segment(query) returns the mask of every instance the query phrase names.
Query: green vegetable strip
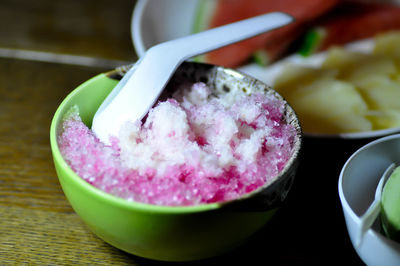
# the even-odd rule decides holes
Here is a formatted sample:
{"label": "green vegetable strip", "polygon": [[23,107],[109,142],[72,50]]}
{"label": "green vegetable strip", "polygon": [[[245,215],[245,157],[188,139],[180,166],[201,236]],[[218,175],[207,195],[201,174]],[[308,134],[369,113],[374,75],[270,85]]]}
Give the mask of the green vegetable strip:
{"label": "green vegetable strip", "polygon": [[306,57],[310,55],[314,52],[317,51],[324,38],[326,35],[326,31],[322,28],[315,28],[308,31],[305,35],[304,40],[298,52],[302,56]]}

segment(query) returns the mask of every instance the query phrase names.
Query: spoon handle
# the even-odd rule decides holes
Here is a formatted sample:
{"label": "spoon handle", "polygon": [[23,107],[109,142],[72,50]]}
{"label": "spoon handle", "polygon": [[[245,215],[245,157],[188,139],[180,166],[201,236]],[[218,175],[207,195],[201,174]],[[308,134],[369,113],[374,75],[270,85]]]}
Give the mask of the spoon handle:
{"label": "spoon handle", "polygon": [[380,202],[380,200],[375,199],[363,216],[361,218],[361,222],[360,229],[358,233],[356,245],[360,246],[363,240],[364,235],[366,232],[372,225],[376,219],[381,209]]}
{"label": "spoon handle", "polygon": [[[292,22],[295,19],[286,13],[278,12],[275,12],[261,15],[212,29],[158,44],[150,49],[170,49],[170,53],[174,54],[183,61],[194,56],[208,52],[225,46],[234,43],[253,37],[266,32],[286,25]],[[173,49],[179,46],[179,50]]]}
{"label": "spoon handle", "polygon": [[284,13],[278,12],[273,12],[237,22],[174,40],[159,44],[149,49],[145,54],[128,72],[108,96],[97,111],[94,117],[92,125],[92,129],[100,140],[108,145],[110,136],[118,136],[120,126],[126,121],[134,121],[142,119],[158,98],[165,86],[176,69],[183,61],[189,58],[263,33],[286,25],[293,21],[292,17]]}
{"label": "spoon handle", "polygon": [[372,225],[378,216],[380,212],[381,208],[381,196],[383,188],[388,178],[392,172],[396,165],[393,162],[385,171],[380,179],[376,189],[375,196],[373,203],[371,204],[367,210],[360,218],[360,226],[358,232],[356,243],[357,246],[360,246],[363,240],[364,235],[366,232]]}

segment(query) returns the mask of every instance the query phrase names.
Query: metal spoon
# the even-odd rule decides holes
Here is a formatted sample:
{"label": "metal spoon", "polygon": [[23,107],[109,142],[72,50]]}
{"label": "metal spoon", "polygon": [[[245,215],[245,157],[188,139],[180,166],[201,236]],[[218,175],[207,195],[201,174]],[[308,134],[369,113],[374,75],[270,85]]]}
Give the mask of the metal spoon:
{"label": "metal spoon", "polygon": [[277,12],[273,12],[198,33],[159,44],[149,49],[126,74],[101,105],[95,114],[92,125],[92,129],[97,136],[103,143],[109,144],[109,136],[118,136],[119,130],[121,125],[128,120],[133,121],[143,118],[158,98],[165,86],[176,69],[184,60],[260,34],[286,25],[292,22],[293,18],[285,13]]}
{"label": "metal spoon", "polygon": [[361,216],[360,221],[360,226],[358,232],[356,243],[357,246],[360,246],[363,240],[364,236],[366,232],[372,225],[380,212],[381,208],[381,198],[383,189],[386,182],[396,166],[393,162],[385,171],[380,179],[376,189],[375,195],[375,199],[374,200],[365,213]]}

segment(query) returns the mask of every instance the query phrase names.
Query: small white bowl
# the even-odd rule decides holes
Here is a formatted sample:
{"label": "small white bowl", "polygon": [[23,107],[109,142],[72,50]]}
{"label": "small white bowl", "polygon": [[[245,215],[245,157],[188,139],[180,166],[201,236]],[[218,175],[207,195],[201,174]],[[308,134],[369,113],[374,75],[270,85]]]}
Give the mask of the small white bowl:
{"label": "small white bowl", "polygon": [[192,33],[194,18],[196,14],[197,0],[150,0],[138,0],[134,9],[131,22],[131,34],[135,50],[139,57],[143,55],[147,49],[159,43],[185,36]]}
{"label": "small white bowl", "polygon": [[366,210],[373,200],[377,184],[385,169],[392,163],[400,164],[400,134],[399,134],[384,137],[371,142],[357,150],[347,161],[341,171],[338,184],[339,194],[349,235],[352,243],[357,253],[364,262],[368,265],[383,265],[387,266],[394,265],[400,265],[400,244],[389,239],[380,233],[380,226],[378,221],[367,231],[363,240],[359,246],[356,245],[357,233],[360,226],[360,217]]}

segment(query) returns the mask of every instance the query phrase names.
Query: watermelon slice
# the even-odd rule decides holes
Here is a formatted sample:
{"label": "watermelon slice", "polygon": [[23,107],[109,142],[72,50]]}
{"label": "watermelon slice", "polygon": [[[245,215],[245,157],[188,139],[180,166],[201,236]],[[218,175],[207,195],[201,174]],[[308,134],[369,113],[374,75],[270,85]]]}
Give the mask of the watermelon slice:
{"label": "watermelon slice", "polygon": [[221,0],[215,1],[203,0],[199,0],[194,28],[193,32],[197,32],[247,18],[265,13],[278,11],[285,12],[293,16],[296,20],[292,24],[276,30],[220,49],[204,55],[201,60],[209,63],[231,67],[236,67],[247,61],[255,51],[262,51],[263,61],[270,61],[274,60],[283,54],[294,40],[298,38],[308,24],[336,6],[341,0],[305,0],[301,1],[295,0],[264,1],[256,0]]}
{"label": "watermelon slice", "polygon": [[299,53],[306,56],[319,51],[325,50],[334,45],[340,45],[359,40],[372,37],[379,33],[390,30],[395,30],[400,29],[400,7],[393,4],[387,4],[352,2],[354,3],[344,3],[337,7],[329,16],[325,16],[319,23],[308,31],[300,48]]}

